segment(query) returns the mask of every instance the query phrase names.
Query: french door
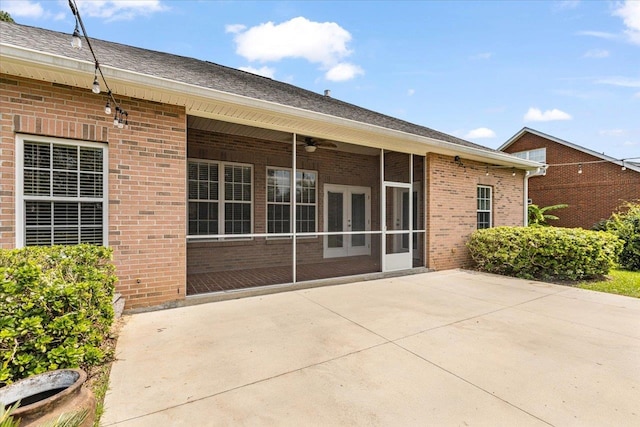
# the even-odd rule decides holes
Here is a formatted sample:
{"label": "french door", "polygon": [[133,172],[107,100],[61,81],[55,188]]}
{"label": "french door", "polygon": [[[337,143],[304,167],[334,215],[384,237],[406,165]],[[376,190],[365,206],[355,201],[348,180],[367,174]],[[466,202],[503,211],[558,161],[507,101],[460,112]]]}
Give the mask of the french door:
{"label": "french door", "polygon": [[[346,232],[369,231],[371,227],[371,191],[369,187],[363,187],[328,184],[324,186],[324,231],[340,233]],[[370,255],[371,251],[370,234],[336,234],[324,236],[324,258],[353,256],[360,255]]]}

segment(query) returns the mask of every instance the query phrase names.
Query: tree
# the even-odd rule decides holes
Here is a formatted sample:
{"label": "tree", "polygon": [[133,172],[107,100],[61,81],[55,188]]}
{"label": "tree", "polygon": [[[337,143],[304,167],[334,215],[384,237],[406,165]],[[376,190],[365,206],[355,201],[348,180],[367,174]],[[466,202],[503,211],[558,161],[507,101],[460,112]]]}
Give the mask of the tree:
{"label": "tree", "polygon": [[568,207],[568,204],[560,204],[544,207],[540,207],[534,204],[530,204],[532,205],[528,205],[528,226],[547,226],[551,225],[546,222],[549,220],[556,220],[560,219],[557,216],[545,213],[548,211],[560,209]]}
{"label": "tree", "polygon": [[15,23],[15,22],[8,12],[1,10],[0,11],[0,21]]}

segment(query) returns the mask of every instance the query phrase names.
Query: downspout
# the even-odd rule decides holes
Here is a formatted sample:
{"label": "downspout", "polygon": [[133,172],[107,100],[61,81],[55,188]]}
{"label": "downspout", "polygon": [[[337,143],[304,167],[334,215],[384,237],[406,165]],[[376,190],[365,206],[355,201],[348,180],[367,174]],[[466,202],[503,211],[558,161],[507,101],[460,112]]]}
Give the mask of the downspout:
{"label": "downspout", "polygon": [[542,166],[544,167],[540,167],[533,173],[529,170],[526,171],[524,179],[524,221],[523,223],[525,227],[528,226],[528,181],[531,177],[538,176],[545,176],[546,174],[547,165]]}

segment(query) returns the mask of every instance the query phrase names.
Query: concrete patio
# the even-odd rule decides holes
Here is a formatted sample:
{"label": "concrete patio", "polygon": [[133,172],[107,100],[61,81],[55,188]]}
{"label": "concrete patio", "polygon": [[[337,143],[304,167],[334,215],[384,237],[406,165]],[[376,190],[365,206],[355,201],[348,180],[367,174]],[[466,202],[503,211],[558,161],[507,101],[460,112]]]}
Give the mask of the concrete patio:
{"label": "concrete patio", "polygon": [[640,426],[640,300],[543,283],[457,270],[445,271],[274,294],[133,315],[127,318],[118,343],[102,426],[341,425],[525,426],[529,425],[584,426]]}

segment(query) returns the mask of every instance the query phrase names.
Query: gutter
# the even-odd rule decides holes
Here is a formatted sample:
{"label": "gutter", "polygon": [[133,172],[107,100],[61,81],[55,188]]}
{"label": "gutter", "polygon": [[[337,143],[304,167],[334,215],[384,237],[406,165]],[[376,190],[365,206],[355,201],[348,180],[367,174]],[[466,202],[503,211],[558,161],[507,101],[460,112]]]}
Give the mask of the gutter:
{"label": "gutter", "polygon": [[[460,155],[470,159],[485,162],[491,161],[506,166],[527,170],[534,170],[540,167],[539,163],[521,159],[499,151],[489,151],[448,142],[432,138],[338,117],[303,109],[208,88],[104,65],[102,66],[105,76],[123,85],[129,85],[148,90],[153,94],[160,95],[164,94],[179,98],[186,98],[184,103],[173,103],[185,107],[188,113],[206,116],[205,112],[189,109],[187,101],[207,103],[217,102],[285,116],[295,119],[326,124],[330,129],[340,128],[350,132],[367,133],[382,141],[377,144],[368,143],[375,148],[392,148],[397,151],[423,155],[429,152],[447,155]],[[92,74],[94,70],[93,62],[74,59],[65,56],[42,52],[18,46],[1,43],[0,58],[31,67],[39,67],[60,73]],[[403,148],[389,143],[388,139],[395,139],[398,144],[408,144]],[[274,128],[272,124],[272,129],[294,133],[292,129]],[[365,143],[347,139],[345,142],[361,145]],[[114,94],[130,96],[126,91],[117,93],[114,89]],[[261,127],[267,127],[266,123]]]}

